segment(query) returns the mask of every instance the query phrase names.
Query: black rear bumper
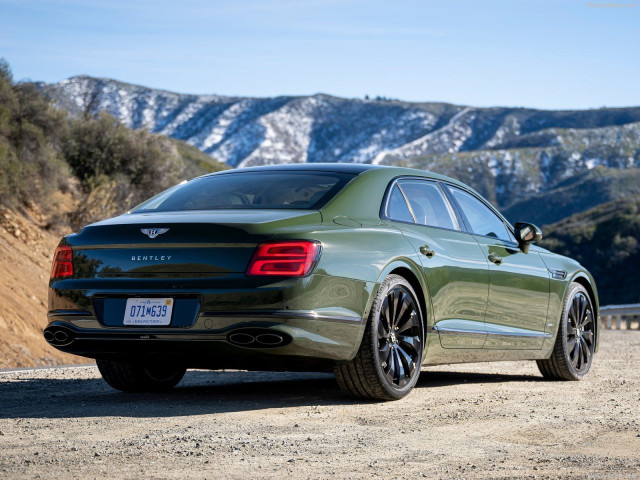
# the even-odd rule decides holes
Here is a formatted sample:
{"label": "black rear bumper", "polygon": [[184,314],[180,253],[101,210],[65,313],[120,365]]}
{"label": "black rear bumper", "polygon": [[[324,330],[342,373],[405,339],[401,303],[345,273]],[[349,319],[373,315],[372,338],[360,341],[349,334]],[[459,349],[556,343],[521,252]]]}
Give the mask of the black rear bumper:
{"label": "black rear bumper", "polygon": [[49,344],[64,352],[95,359],[119,359],[151,364],[168,362],[188,368],[261,370],[266,371],[332,371],[335,362],[327,358],[300,356],[292,342],[293,338],[284,331],[268,328],[277,324],[270,325],[266,322],[260,326],[242,327],[223,332],[197,331],[184,332],[156,331],[149,329],[133,329],[124,331],[120,329],[83,329],[69,323],[58,321],[50,324],[44,331],[44,336]]}

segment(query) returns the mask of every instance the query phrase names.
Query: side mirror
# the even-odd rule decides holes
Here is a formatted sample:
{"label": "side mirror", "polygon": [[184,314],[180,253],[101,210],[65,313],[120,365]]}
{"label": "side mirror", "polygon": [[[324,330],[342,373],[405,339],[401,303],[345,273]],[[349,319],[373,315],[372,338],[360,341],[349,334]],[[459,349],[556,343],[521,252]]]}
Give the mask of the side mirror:
{"label": "side mirror", "polygon": [[542,233],[540,229],[536,226],[532,224],[523,222],[517,222],[514,226],[516,239],[517,239],[520,245],[521,249],[524,253],[528,253],[530,244],[538,242],[542,239]]}

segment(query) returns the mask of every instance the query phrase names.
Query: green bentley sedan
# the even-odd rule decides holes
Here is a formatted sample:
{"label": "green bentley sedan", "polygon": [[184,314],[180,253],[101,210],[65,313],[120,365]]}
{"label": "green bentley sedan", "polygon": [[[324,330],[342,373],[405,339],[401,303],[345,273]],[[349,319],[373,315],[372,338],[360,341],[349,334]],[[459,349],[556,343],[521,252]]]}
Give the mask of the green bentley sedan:
{"label": "green bentley sedan", "polygon": [[593,277],[577,262],[534,245],[543,236],[537,226],[523,222],[512,224],[470,187],[445,176],[418,170],[355,164],[304,164],[239,169],[202,176],[171,188],[122,215],[86,226],[81,232],[64,237],[55,252],[49,287],[48,325],[44,331],[45,340],[60,350],[95,359],[105,382],[121,391],[158,391],[176,386],[188,368],[215,369],[333,371],[341,388],[350,395],[367,399],[392,400],[404,397],[414,388],[423,366],[450,363],[516,360],[535,360],[545,379],[580,380],[589,370],[598,347],[598,297]]}

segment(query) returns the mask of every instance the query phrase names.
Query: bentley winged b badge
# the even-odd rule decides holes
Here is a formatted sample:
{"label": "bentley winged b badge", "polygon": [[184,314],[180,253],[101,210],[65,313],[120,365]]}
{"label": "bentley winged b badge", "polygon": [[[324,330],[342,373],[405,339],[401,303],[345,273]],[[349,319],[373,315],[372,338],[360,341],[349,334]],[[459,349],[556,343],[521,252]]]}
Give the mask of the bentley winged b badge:
{"label": "bentley winged b badge", "polygon": [[141,232],[148,236],[148,237],[152,239],[155,238],[160,235],[165,233],[170,229],[168,228],[143,228],[145,229],[141,229]]}

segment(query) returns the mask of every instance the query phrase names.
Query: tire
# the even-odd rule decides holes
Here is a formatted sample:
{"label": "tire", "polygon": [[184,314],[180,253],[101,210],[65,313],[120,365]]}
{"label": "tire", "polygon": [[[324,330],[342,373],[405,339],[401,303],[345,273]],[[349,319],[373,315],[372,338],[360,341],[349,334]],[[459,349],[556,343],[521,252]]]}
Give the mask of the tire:
{"label": "tire", "polygon": [[567,293],[555,343],[550,358],[543,360],[537,360],[538,367],[544,378],[552,380],[567,380],[576,381],[582,379],[588,372],[592,364],[595,346],[596,322],[592,301],[586,289],[580,283],[572,283]]}
{"label": "tire", "polygon": [[162,365],[158,366],[146,366],[131,362],[118,360],[110,360],[98,359],[96,362],[99,370],[105,382],[115,389],[125,392],[157,392],[166,391],[172,388],[180,382],[186,372],[186,368]]}
{"label": "tire", "polygon": [[413,288],[402,276],[390,275],[382,283],[372,306],[360,348],[353,360],[335,366],[334,371],[338,384],[344,392],[353,397],[384,401],[403,399],[413,388],[419,378],[424,348],[424,324],[419,302]]}

